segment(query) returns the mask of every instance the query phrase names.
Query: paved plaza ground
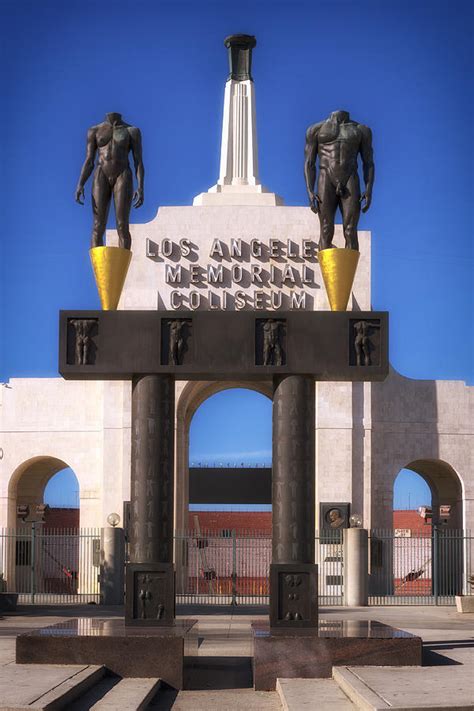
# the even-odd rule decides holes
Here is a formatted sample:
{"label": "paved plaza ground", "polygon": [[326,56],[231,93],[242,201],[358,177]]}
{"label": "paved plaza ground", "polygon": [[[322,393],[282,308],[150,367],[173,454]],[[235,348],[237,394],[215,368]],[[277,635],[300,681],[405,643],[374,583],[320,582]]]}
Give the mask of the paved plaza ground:
{"label": "paved plaza ground", "polygon": [[[154,710],[193,711],[269,710],[286,708],[290,711],[307,711],[311,709],[341,711],[352,708],[435,709],[474,709],[474,614],[458,614],[454,607],[396,606],[360,608],[329,608],[321,610],[321,617],[336,619],[375,619],[421,636],[424,642],[424,666],[420,668],[353,667],[340,669],[339,685],[333,680],[294,680],[280,683],[280,692],[256,692],[252,690],[250,657],[252,653],[250,621],[265,618],[261,609],[207,609],[208,614],[192,608],[178,610],[182,615],[198,617],[200,642],[198,662],[191,681],[191,689],[179,692],[162,689],[147,707]],[[45,700],[51,700],[51,692],[87,675],[97,674],[96,670],[79,666],[15,665],[15,638],[17,634],[78,616],[105,618],[120,616],[121,609],[97,606],[40,608],[31,606],[0,617],[0,709],[45,708]],[[93,708],[125,710],[133,707],[120,700],[121,687],[116,687],[113,705],[100,700],[118,681],[105,676],[81,699],[66,705],[70,711],[86,711]]]}

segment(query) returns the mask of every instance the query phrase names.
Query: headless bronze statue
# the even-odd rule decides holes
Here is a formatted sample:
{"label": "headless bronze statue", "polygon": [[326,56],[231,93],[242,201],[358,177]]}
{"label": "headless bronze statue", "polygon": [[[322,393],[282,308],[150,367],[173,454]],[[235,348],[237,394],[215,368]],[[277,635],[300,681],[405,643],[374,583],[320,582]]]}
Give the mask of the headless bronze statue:
{"label": "headless bronze statue", "polygon": [[[129,218],[132,201],[136,209],[144,203],[144,168],[142,160],[141,134],[139,129],[125,123],[119,113],[108,113],[104,122],[90,128],[87,134],[87,142],[86,159],[83,165],[76,190],[75,199],[80,204],[84,204],[84,186],[94,169],[96,155],[98,152],[98,159],[93,178],[92,193],[93,225],[91,247],[103,246],[104,236],[111,201],[113,196],[120,247],[131,250],[131,238],[129,228]],[[130,151],[132,152],[138,189],[133,190],[133,180],[128,157]]]}
{"label": "headless bronze statue", "polygon": [[269,319],[264,323],[263,330],[263,364],[281,366],[283,363],[283,357],[280,339],[280,327],[281,323],[277,320],[273,319]]}
{"label": "headless bronze statue", "polygon": [[[338,110],[332,113],[326,120],[309,127],[306,134],[305,159],[305,179],[311,208],[313,212],[319,215],[320,225],[320,249],[333,248],[333,243],[335,214],[338,206],[342,214],[345,243],[346,248],[359,250],[357,228],[362,204],[362,212],[366,213],[370,206],[375,173],[372,146],[372,134],[369,128],[352,120],[347,111]],[[366,190],[361,195],[358,171],[358,157],[360,153]],[[314,192],[316,180],[316,161],[319,157],[319,172],[317,184],[317,193]]]}

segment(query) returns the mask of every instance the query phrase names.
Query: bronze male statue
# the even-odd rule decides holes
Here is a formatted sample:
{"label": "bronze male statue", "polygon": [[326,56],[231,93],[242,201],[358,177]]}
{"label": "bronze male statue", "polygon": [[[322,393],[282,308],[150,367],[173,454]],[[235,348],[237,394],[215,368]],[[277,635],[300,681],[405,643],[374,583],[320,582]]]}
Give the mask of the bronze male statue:
{"label": "bronze male statue", "polygon": [[[103,246],[103,241],[112,195],[114,200],[116,223],[120,248],[131,249],[131,238],[129,230],[129,218],[132,201],[136,209],[144,203],[144,168],[142,160],[141,134],[139,129],[124,122],[120,113],[108,113],[104,122],[90,128],[87,135],[86,159],[83,165],[76,190],[75,199],[80,204],[84,204],[84,186],[94,169],[95,157],[98,152],[98,162],[95,168],[92,189],[93,225],[91,247]],[[133,179],[129,164],[128,155],[132,151],[138,188],[133,192]]]}
{"label": "bronze male statue", "polygon": [[355,334],[354,345],[356,353],[356,363],[358,367],[362,365],[367,366],[371,365],[371,361],[370,354],[372,346],[370,340],[371,330],[374,329],[380,328],[379,324],[372,323],[365,321],[359,321],[354,324],[354,330]]}
{"label": "bronze male statue", "polygon": [[170,321],[169,328],[169,365],[181,365],[185,347],[186,345],[186,332],[187,324],[185,320],[178,320]]}
{"label": "bronze male statue", "polygon": [[[319,249],[333,248],[333,243],[335,215],[338,205],[342,214],[345,243],[346,248],[359,250],[357,228],[361,207],[364,213],[370,208],[374,178],[374,168],[371,129],[352,120],[347,111],[340,110],[332,113],[326,120],[309,127],[306,134],[305,159],[305,178],[311,208],[313,212],[319,215],[320,225],[320,240]],[[360,153],[366,190],[361,195],[358,171],[358,157]],[[317,184],[317,193],[314,192],[316,180],[316,157],[319,157],[319,172]]]}
{"label": "bronze male statue", "polygon": [[267,319],[263,326],[263,364],[281,366],[283,363],[283,356],[280,338],[280,330],[281,322],[274,319]]}
{"label": "bronze male statue", "polygon": [[90,349],[92,342],[91,332],[96,323],[96,319],[74,319],[71,322],[75,330],[75,363],[79,365],[88,365],[90,362]]}

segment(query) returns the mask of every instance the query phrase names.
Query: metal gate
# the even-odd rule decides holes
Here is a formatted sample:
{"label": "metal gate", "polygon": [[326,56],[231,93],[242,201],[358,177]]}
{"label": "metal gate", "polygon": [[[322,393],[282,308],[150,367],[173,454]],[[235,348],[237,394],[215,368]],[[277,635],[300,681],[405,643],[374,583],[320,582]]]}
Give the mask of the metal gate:
{"label": "metal gate", "polygon": [[427,533],[407,530],[373,530],[370,534],[369,604],[380,605],[454,605],[456,595],[468,595],[474,593],[470,580],[472,572],[471,559],[474,540],[468,531],[444,529],[437,526],[427,528]]}
{"label": "metal gate", "polygon": [[[177,569],[177,604],[226,605],[269,605],[269,575],[272,551],[272,542],[268,532],[238,531],[229,529],[218,532],[200,530],[175,533]],[[316,537],[316,561],[319,565],[319,595],[321,605],[342,605],[343,585],[343,572],[342,543],[339,533],[331,531]]]}
{"label": "metal gate", "polygon": [[44,529],[40,523],[17,529],[0,529],[0,591],[18,594],[18,604],[43,604],[100,602],[99,576],[100,570],[101,529]]}
{"label": "metal gate", "polygon": [[316,562],[318,565],[318,589],[319,605],[326,606],[343,605],[344,587],[343,534],[342,530],[325,530],[316,534],[315,548]]}

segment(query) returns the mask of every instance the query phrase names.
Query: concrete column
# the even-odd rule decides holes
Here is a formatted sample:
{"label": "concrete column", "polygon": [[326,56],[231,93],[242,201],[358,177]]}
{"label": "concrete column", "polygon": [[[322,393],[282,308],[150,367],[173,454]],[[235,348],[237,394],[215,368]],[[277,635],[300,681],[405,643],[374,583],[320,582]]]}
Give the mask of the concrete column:
{"label": "concrete column", "polygon": [[120,528],[107,527],[102,530],[101,580],[101,589],[102,603],[105,605],[122,605],[124,602],[124,582],[125,550],[124,529]]}
{"label": "concrete column", "polygon": [[368,606],[368,530],[359,528],[344,529],[344,604],[348,606]]}
{"label": "concrete column", "polygon": [[274,380],[273,416],[272,514],[273,524],[272,549],[272,563],[314,563],[315,527],[315,481],[314,477],[315,463],[315,383],[313,377],[301,376],[288,376]]}
{"label": "concrete column", "polygon": [[174,380],[171,376],[148,375],[133,379],[132,394],[132,439],[131,462],[131,493],[130,558],[132,563],[173,563],[174,497],[173,477],[174,473]]}
{"label": "concrete column", "polygon": [[315,485],[314,476],[315,454],[315,383],[312,377],[298,375],[276,378],[274,382],[273,423],[272,517],[273,521],[272,550],[272,563],[270,569],[270,626],[292,628],[317,626],[318,614],[318,596],[317,567],[314,563],[315,529]]}

